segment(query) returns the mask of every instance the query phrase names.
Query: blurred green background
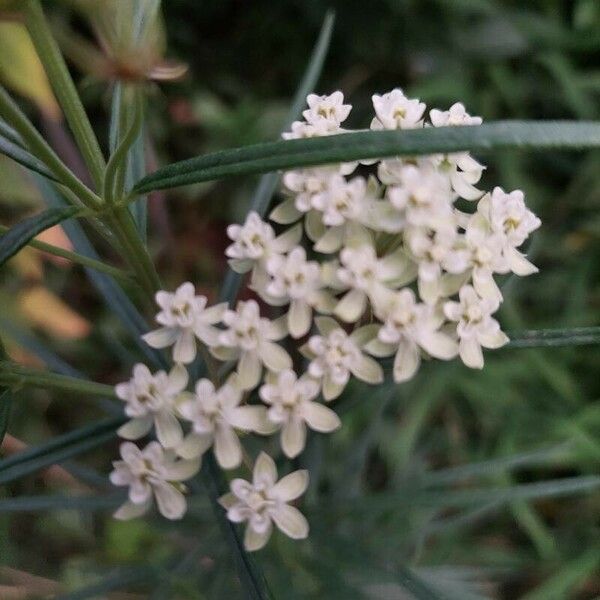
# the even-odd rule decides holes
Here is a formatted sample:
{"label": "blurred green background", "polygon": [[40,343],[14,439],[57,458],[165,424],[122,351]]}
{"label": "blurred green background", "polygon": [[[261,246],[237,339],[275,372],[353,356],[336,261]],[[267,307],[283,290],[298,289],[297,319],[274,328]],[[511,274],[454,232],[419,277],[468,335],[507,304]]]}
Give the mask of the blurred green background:
{"label": "blurred green background", "polygon": [[[514,349],[489,352],[482,373],[455,364],[428,363],[410,384],[373,389],[355,383],[339,408],[344,427],[327,438],[315,435],[296,466],[279,460],[283,471],[299,465],[311,469],[311,485],[304,506],[312,527],[310,539],[296,544],[276,534],[268,549],[256,556],[277,598],[428,599],[424,584],[446,599],[584,600],[600,597],[600,494],[582,483],[581,490],[560,494],[560,480],[590,482],[600,466],[600,349],[593,345],[574,348]],[[354,107],[348,126],[365,127],[371,119],[370,95],[399,87],[433,107],[445,109],[458,100],[483,119],[600,119],[600,3],[596,0],[497,1],[487,0],[371,0],[367,2],[304,0],[167,0],[162,4],[169,47],[165,55],[190,66],[185,79],[152,87],[148,108],[149,163],[157,165],[215,150],[276,138],[289,102],[304,69],[327,8],[336,9],[336,26],[318,93],[341,89]],[[214,599],[242,597],[231,558],[200,488],[184,521],[175,525],[158,519],[119,524],[110,518],[110,502],[77,510],[0,514],[0,598],[44,597],[100,582],[100,598],[153,598]],[[597,325],[600,317],[600,162],[598,153],[525,153],[510,151],[477,156],[488,165],[483,187],[521,188],[543,223],[529,250],[541,272],[534,277],[504,281],[505,300],[499,319],[506,330]],[[13,357],[37,365],[33,350],[43,343],[48,364],[58,357],[95,380],[111,383],[123,380],[139,355],[114,318],[103,307],[81,272],[28,251],[20,254],[0,276],[0,334],[8,339]],[[236,179],[154,194],[149,204],[150,244],[169,287],[189,278],[213,298],[224,274],[225,224],[245,214],[256,180]],[[52,396],[42,392],[21,394],[10,424],[11,444],[32,444],[76,427],[104,413],[86,398]],[[89,492],[97,483],[94,470],[107,474],[117,443],[76,464],[85,485],[57,473],[29,478],[0,491],[2,496]],[[0,222],[10,224],[40,205],[38,191],[19,169],[3,158],[0,162]],[[107,142],[111,82],[73,66],[98,134]],[[70,144],[41,82],[35,94],[21,89],[30,112],[62,154],[69,156]],[[66,49],[78,48],[73,34],[91,39],[89,24],[61,3],[46,2]],[[7,83],[7,54],[0,58],[0,79]],[[34,592],[18,597],[14,589]]]}

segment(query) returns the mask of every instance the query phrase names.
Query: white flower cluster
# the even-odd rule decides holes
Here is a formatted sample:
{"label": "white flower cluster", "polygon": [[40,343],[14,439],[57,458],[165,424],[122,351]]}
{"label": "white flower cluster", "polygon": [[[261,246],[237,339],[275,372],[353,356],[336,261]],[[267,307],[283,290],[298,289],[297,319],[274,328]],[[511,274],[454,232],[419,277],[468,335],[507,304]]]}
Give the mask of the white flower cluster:
{"label": "white flower cluster", "polygon": [[[485,168],[467,153],[382,159],[296,170],[282,175],[286,199],[269,215],[272,222],[285,227],[281,234],[252,211],[242,225],[232,225],[226,230],[232,242],[226,251],[232,270],[250,274],[249,286],[268,306],[283,307],[283,315],[273,320],[263,316],[256,300],[240,301],[234,310],[224,304],[208,307],[206,297],[197,296],[191,283],[182,284],[174,293],[157,293],[159,328],[143,337],[152,348],[172,348],[173,370],[152,374],[145,365],[136,365],[131,381],[118,385],[116,391],[130,420],[118,431],[128,441],[142,438],[153,430],[157,440],[141,451],[129,441],[123,444],[111,478],[116,485],[129,485],[129,500],[115,515],[127,519],[145,512],[155,496],[161,514],[178,519],[186,511],[182,482],[197,473],[203,453],[212,448],[222,469],[238,468],[245,458],[240,437],[247,433],[278,434],[284,456],[296,458],[305,447],[307,428],[326,434],[341,427],[340,419],[326,403],[339,397],[352,376],[371,385],[383,382],[382,357],[393,356],[393,378],[398,383],[413,378],[423,358],[449,360],[457,356],[470,368],[483,368],[483,348],[498,348],[509,340],[493,317],[503,298],[494,276],[500,274],[528,275],[537,271],[519,249],[541,221],[526,207],[522,191],[506,192],[497,186],[488,194],[476,187]],[[308,536],[307,520],[289,502],[296,500],[308,486],[308,473],[297,470],[278,481],[274,461],[262,452],[255,464],[252,482],[233,478],[230,492],[220,500],[232,522],[248,521],[245,543],[248,550],[260,549],[269,539],[273,523],[294,540]],[[424,104],[397,89],[373,99],[372,130],[480,125],[482,118],[470,116],[459,102],[446,111],[430,110],[427,123]],[[294,122],[286,139],[340,134],[351,109],[339,91],[327,96],[309,95],[304,121]],[[217,360],[235,365],[226,381],[198,380],[189,391],[187,365],[194,360],[200,344]],[[301,340],[300,356],[290,356],[294,340]],[[303,363],[302,373],[293,369]]]}

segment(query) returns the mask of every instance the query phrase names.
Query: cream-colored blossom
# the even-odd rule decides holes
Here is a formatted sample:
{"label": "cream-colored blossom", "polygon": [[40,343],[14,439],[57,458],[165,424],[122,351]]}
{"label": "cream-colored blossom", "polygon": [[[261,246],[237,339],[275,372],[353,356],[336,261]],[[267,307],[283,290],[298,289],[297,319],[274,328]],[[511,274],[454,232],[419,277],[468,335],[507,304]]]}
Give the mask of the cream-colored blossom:
{"label": "cream-colored blossom", "polygon": [[160,371],[153,375],[145,364],[136,364],[133,370],[133,377],[127,382],[116,385],[115,390],[117,396],[126,403],[125,408],[125,414],[132,419],[119,428],[118,432],[121,437],[128,439],[138,439],[148,434],[154,424],[157,439],[166,448],[173,448],[181,442],[183,434],[181,426],[175,414],[178,399],[188,384],[188,373],[182,365],[177,365],[168,373]]}
{"label": "cream-colored blossom", "polygon": [[308,485],[309,478],[307,470],[295,471],[278,480],[277,470],[274,461],[266,453],[261,452],[255,463],[252,482],[241,479],[234,479],[230,485],[231,492],[221,497],[219,501],[226,510],[228,519],[235,523],[247,522],[244,540],[245,550],[254,551],[263,548],[271,536],[273,522],[286,535],[294,540],[307,538],[310,526],[300,511],[289,503],[300,497],[305,491]]}
{"label": "cream-colored blossom", "polygon": [[200,470],[200,459],[188,460],[177,460],[172,452],[164,450],[158,442],[150,442],[142,451],[132,442],[124,442],[120,448],[121,460],[113,462],[114,469],[110,475],[111,482],[116,486],[129,486],[128,499],[115,513],[115,518],[122,520],[131,519],[142,515],[148,511],[152,505],[153,498],[155,498],[160,513],[167,518],[173,520],[182,518],[187,507],[184,495],[185,487],[181,482],[190,479]]}
{"label": "cream-colored blossom", "polygon": [[173,360],[178,363],[188,364],[194,360],[197,351],[196,338],[208,346],[216,343],[219,331],[214,325],[220,322],[223,314],[227,307],[225,302],[208,308],[206,296],[196,296],[193,283],[187,282],[177,288],[174,294],[162,290],[156,293],[156,301],[162,310],[156,315],[156,321],[163,327],[145,334],[142,338],[147,344],[154,348],[162,348],[173,346]]}
{"label": "cream-colored blossom", "polygon": [[304,448],[306,439],[306,427],[324,433],[332,432],[341,426],[341,422],[334,411],[320,403],[315,401],[320,391],[319,382],[305,375],[298,378],[295,372],[289,369],[267,378],[267,382],[260,388],[259,393],[262,400],[268,405],[267,418],[275,426],[281,429],[281,446],[285,455],[290,458],[297,457]]}

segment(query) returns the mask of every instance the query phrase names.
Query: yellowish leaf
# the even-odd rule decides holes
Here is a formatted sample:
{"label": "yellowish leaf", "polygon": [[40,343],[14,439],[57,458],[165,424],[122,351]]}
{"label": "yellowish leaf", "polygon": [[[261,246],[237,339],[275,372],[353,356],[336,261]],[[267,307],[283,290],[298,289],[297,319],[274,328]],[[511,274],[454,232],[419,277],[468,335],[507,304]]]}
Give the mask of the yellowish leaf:
{"label": "yellowish leaf", "polygon": [[23,316],[32,325],[40,328],[51,335],[68,339],[77,339],[85,337],[89,334],[91,327],[87,321],[68,306],[58,297],[43,286],[35,286],[22,291],[19,296],[17,304]]}
{"label": "yellowish leaf", "polygon": [[33,101],[46,116],[55,120],[60,119],[61,112],[40,61],[27,31],[22,23],[10,21],[0,22],[0,80],[8,87]]}

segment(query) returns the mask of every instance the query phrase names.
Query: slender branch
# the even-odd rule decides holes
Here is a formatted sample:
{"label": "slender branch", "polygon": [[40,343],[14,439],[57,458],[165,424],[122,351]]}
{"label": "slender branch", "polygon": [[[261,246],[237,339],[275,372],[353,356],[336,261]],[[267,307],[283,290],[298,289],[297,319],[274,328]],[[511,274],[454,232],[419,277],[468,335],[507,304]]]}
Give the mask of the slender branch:
{"label": "slender branch", "polygon": [[99,145],[59,47],[49,27],[39,0],[25,0],[24,5],[25,22],[39,57],[44,67],[80,150],[87,165],[97,190],[101,189],[105,167],[105,161]]}
{"label": "slender branch", "polygon": [[[123,270],[86,256],[34,239],[29,241],[27,245],[37,250],[71,261],[71,262],[103,272],[126,284],[130,284],[134,283],[134,278],[129,274]],[[7,232],[10,228],[0,225],[0,234]]]}
{"label": "slender branch", "polygon": [[70,392],[96,396],[116,398],[115,392],[113,386],[98,383],[27,367],[8,361],[0,361],[0,383],[18,388],[25,387],[36,387],[60,391]]}
{"label": "slender branch", "polygon": [[33,155],[44,163],[57,178],[61,182],[72,191],[80,202],[89,208],[98,208],[102,203],[101,199],[79,180],[62,161],[8,94],[4,87],[0,86],[0,116],[6,120],[18,133],[23,139],[28,149]]}

